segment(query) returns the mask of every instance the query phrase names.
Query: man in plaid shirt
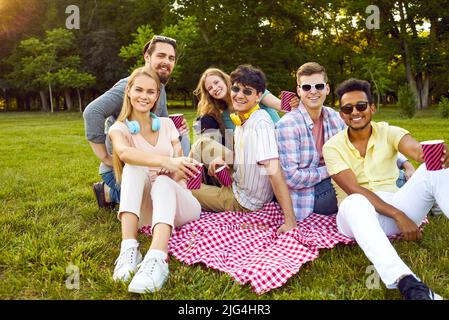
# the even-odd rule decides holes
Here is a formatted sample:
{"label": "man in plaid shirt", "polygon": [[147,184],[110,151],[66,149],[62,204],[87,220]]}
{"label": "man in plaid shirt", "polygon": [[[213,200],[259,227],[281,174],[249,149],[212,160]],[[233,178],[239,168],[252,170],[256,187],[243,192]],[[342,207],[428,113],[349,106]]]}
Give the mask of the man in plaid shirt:
{"label": "man in plaid shirt", "polygon": [[296,220],[303,220],[313,212],[321,214],[332,214],[338,212],[335,192],[325,165],[322,154],[322,146],[330,138],[343,129],[345,125],[338,112],[323,105],[330,88],[327,83],[328,79],[324,67],[313,61],[302,65],[297,72],[297,93],[301,99],[300,106],[284,116],[276,125],[276,132],[280,161],[292,199]]}

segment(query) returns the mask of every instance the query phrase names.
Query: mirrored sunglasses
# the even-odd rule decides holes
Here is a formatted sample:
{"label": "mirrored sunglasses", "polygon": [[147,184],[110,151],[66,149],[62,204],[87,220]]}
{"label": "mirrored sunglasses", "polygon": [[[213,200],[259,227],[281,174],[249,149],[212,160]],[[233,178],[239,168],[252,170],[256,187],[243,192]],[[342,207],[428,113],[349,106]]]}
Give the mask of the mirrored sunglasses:
{"label": "mirrored sunglasses", "polygon": [[303,84],[298,86],[304,91],[309,91],[313,88],[314,88],[319,91],[323,90],[325,88],[326,84],[327,83],[320,83],[316,84]]}

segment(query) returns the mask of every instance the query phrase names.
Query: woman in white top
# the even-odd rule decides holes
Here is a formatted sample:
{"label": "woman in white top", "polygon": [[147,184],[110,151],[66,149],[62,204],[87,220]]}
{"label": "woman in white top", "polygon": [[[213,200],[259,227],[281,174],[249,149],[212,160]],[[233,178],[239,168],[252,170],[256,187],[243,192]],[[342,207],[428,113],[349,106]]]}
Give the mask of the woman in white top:
{"label": "woman in white top", "polygon": [[[117,259],[113,276],[114,280],[127,281],[135,274],[129,286],[129,292],[143,293],[160,290],[168,277],[168,266],[167,262],[168,244],[173,228],[177,227],[200,218],[201,206],[186,187],[185,179],[198,174],[197,163],[193,158],[181,157],[181,146],[178,138],[179,134],[170,118],[159,118],[151,112],[156,106],[159,95],[160,82],[158,76],[151,70],[144,67],[135,70],[129,78],[121,112],[115,124],[110,128],[109,133],[113,146],[113,154],[115,175],[121,184],[121,200],[118,215],[122,225],[122,239],[120,255]],[[152,241],[151,246],[144,259],[138,249],[137,235],[138,227],[152,225]]]}

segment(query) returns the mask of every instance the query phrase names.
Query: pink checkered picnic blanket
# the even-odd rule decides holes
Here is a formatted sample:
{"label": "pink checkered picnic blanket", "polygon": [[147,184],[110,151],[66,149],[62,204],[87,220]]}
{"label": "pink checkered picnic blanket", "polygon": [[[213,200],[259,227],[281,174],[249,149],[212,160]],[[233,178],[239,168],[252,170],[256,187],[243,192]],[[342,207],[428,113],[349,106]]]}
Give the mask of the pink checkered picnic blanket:
{"label": "pink checkered picnic blanket", "polygon": [[[204,211],[199,220],[185,225],[174,232],[169,244],[170,253],[180,261],[190,265],[197,263],[203,263],[209,267],[228,273],[241,284],[249,283],[257,294],[262,294],[285,284],[289,278],[298,272],[302,265],[317,258],[319,254],[319,249],[325,248],[330,249],[339,243],[350,244],[353,240],[338,233],[335,219],[335,215],[327,216],[314,214],[298,224],[298,228],[277,236],[276,232],[284,220],[283,215],[277,203],[269,203],[261,210],[249,213],[235,212],[209,213]],[[143,227],[140,231],[148,235],[152,234],[150,228]]]}
{"label": "pink checkered picnic blanket", "polygon": [[[278,236],[276,232],[284,220],[283,215],[278,204],[273,202],[264,206],[261,210],[249,213],[235,212],[225,212],[217,213],[203,212],[200,219],[176,229],[171,238],[169,245],[169,252],[180,261],[190,265],[197,263],[202,263],[209,267],[228,273],[241,284],[249,283],[257,294],[263,294],[286,283],[290,277],[297,273],[302,265],[317,258],[319,254],[319,249],[330,249],[339,244],[355,244],[354,240],[338,233],[336,222],[336,215],[327,216],[315,214],[298,223],[298,227]],[[151,227],[144,227],[139,231],[151,237]],[[428,223],[427,217],[422,223]],[[391,240],[398,236],[390,236]]]}

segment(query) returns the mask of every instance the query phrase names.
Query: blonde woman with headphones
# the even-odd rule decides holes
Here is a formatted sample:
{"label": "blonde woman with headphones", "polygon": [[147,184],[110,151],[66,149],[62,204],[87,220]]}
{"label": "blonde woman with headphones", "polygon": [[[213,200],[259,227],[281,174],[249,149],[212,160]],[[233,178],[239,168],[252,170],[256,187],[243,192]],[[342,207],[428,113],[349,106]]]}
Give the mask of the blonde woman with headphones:
{"label": "blonde woman with headphones", "polygon": [[[153,114],[160,92],[160,80],[156,73],[148,68],[144,67],[135,70],[130,77],[126,86],[124,100],[121,112],[116,122],[108,131],[113,147],[113,164],[117,181],[121,182],[121,200],[118,215],[122,225],[122,240],[120,253],[114,270],[113,279],[117,281],[128,281],[133,276],[128,288],[130,292],[141,293],[160,290],[168,277],[168,243],[173,229],[186,223],[199,219],[201,210],[200,204],[186,187],[185,178],[196,175],[198,163],[194,159],[180,156],[182,152],[177,129],[169,118],[160,118]],[[152,225],[152,243],[143,261],[137,239],[138,227]]]}

